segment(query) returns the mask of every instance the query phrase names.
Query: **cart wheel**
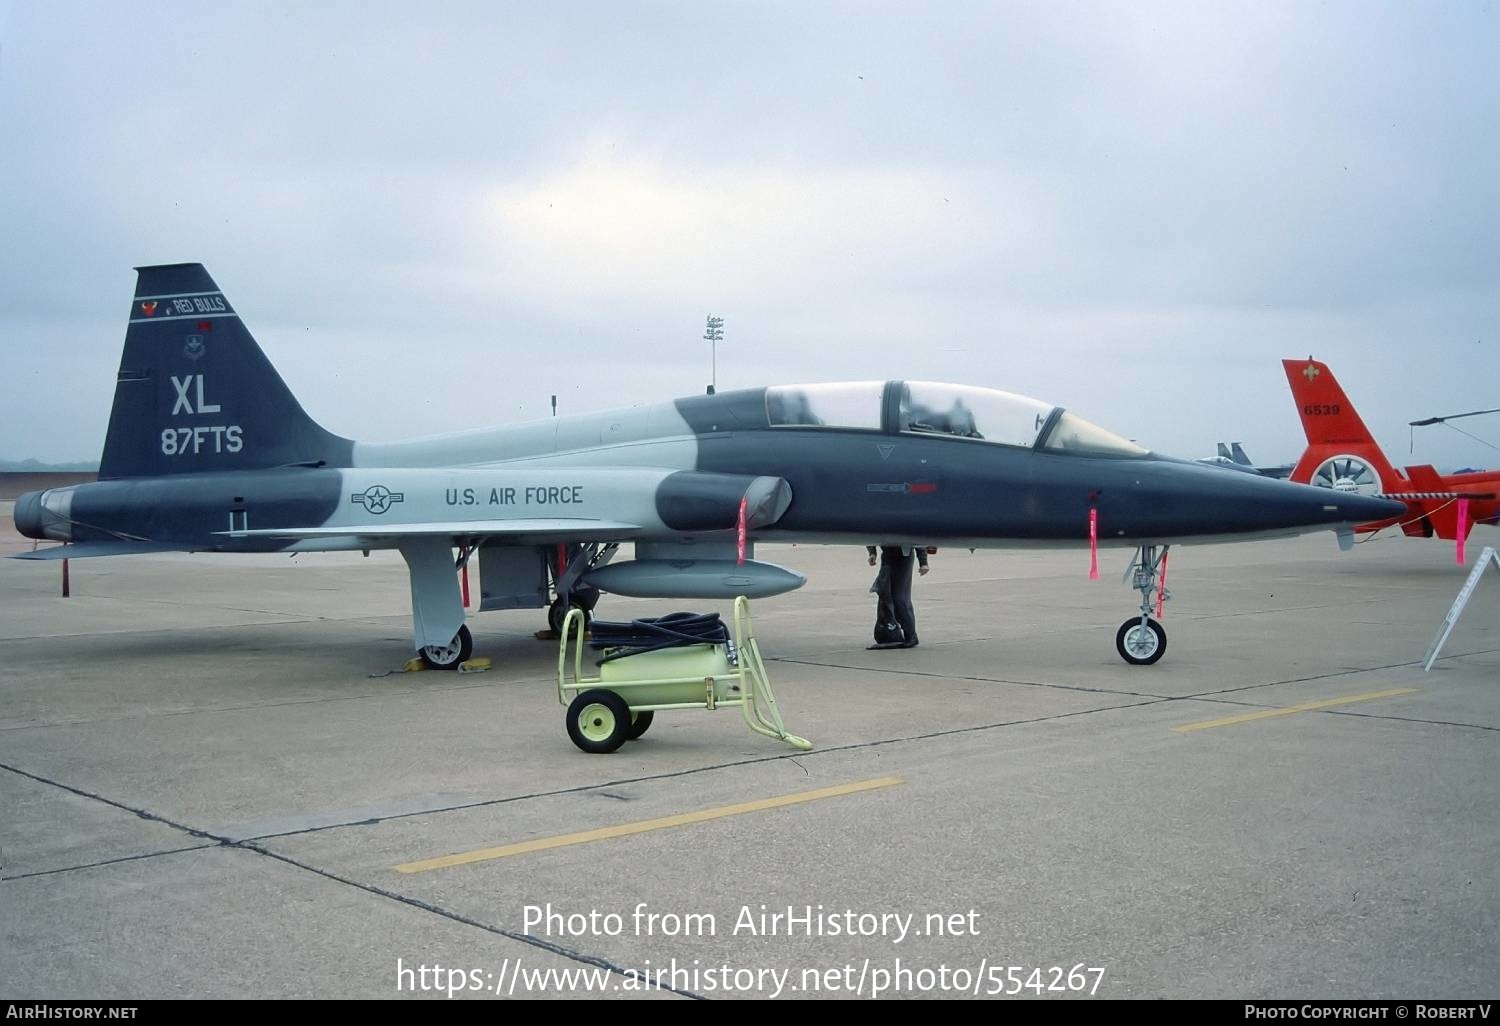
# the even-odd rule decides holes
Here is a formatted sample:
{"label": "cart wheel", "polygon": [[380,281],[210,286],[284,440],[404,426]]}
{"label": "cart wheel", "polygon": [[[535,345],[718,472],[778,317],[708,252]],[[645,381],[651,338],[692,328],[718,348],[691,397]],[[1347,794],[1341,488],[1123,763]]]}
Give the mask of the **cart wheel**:
{"label": "cart wheel", "polygon": [[633,714],[627,737],[628,741],[640,738],[650,727],[654,718],[654,711],[646,711]]}
{"label": "cart wheel", "polygon": [[569,706],[566,718],[566,725],[570,737],[578,748],[592,754],[605,754],[615,752],[631,735],[631,714],[627,704],[616,692],[602,689],[593,689],[578,695]]}

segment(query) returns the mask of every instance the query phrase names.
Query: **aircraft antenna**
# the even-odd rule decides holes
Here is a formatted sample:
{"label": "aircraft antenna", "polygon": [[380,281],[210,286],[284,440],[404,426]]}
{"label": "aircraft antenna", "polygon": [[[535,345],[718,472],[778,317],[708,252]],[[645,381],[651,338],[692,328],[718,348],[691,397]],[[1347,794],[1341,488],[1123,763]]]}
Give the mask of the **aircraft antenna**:
{"label": "aircraft antenna", "polygon": [[708,389],[708,394],[716,394],[716,345],[718,341],[723,339],[723,329],[724,318],[711,315],[707,315],[706,329],[703,339],[711,342],[712,352],[712,374],[711,383]]}

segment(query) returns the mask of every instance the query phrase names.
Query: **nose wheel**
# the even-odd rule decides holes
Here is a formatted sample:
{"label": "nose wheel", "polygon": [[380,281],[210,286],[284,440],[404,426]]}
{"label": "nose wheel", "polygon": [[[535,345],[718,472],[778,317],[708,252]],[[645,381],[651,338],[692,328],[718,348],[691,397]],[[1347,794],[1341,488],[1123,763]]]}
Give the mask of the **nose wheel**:
{"label": "nose wheel", "polygon": [[1123,623],[1117,632],[1116,643],[1118,652],[1125,661],[1133,665],[1151,665],[1158,661],[1165,652],[1167,643],[1165,631],[1159,621],[1149,618],[1133,617]]}
{"label": "nose wheel", "polygon": [[1167,644],[1166,633],[1158,618],[1152,615],[1153,597],[1160,595],[1157,611],[1159,617],[1161,604],[1172,596],[1164,587],[1168,546],[1145,545],[1140,547],[1125,574],[1132,587],[1141,593],[1140,613],[1124,622],[1117,631],[1116,644],[1120,656],[1130,665],[1150,665],[1156,663],[1165,653]]}

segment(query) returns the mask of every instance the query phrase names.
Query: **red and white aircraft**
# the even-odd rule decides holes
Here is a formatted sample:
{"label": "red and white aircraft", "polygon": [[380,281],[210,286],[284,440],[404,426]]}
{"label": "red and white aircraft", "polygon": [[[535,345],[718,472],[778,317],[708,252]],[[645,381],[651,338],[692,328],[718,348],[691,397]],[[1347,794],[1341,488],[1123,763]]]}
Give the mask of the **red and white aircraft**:
{"label": "red and white aircraft", "polygon": [[1369,533],[1397,525],[1407,536],[1437,537],[1462,543],[1475,523],[1495,524],[1500,521],[1500,470],[1442,475],[1432,465],[1410,466],[1399,472],[1387,459],[1327,365],[1310,358],[1282,361],[1309,445],[1289,475],[1291,481],[1328,487],[1337,491],[1399,499],[1407,504],[1407,513],[1402,517],[1358,525],[1356,532]]}

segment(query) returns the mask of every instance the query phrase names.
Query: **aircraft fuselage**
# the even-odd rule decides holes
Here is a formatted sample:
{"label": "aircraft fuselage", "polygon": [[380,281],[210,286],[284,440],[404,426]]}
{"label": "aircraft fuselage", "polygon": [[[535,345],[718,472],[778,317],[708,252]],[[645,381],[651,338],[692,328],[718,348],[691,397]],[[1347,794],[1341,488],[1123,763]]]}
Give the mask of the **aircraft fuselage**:
{"label": "aircraft fuselage", "polygon": [[[1367,518],[1380,506],[1371,500],[1249,475],[1226,475],[1214,468],[1162,456],[1077,453],[880,426],[861,430],[773,425],[767,415],[765,388],[606,414],[586,415],[420,442],[353,446],[349,467],[289,467],[103,481],[24,496],[16,508],[17,526],[28,536],[75,542],[132,541],[218,551],[388,547],[395,543],[384,532],[393,524],[453,524],[453,535],[480,534],[482,522],[572,519],[634,525],[631,537],[651,541],[734,529],[747,482],[760,478],[785,480],[791,499],[774,517],[766,510],[749,524],[758,539],[863,544],[904,542],[975,547],[1088,542],[1092,509],[1101,546],[1203,540],[1229,535],[1297,533]],[[328,535],[274,536],[268,531],[323,528]]]}
{"label": "aircraft fuselage", "polygon": [[[800,572],[753,559],[757,540],[978,547],[1067,544],[1139,546],[1133,587],[1141,592],[1141,612],[1117,633],[1117,647],[1127,662],[1151,664],[1165,651],[1165,630],[1149,616],[1167,543],[1294,534],[1395,516],[1402,504],[1220,470],[1160,456],[1058,407],[1023,395],[967,384],[879,380],[766,387],[404,442],[367,444],[334,434],[310,418],[201,263],[139,267],[97,482],[26,494],[14,507],[15,525],[28,537],[69,543],[16,555],[31,560],[179,550],[238,552],[398,549],[409,570],[415,648],[425,664],[452,669],[467,659],[473,645],[456,569],[478,554],[482,610],[547,607],[554,630],[576,605],[588,611],[601,592],[644,597],[754,598],[784,593],[805,582]],[[634,560],[610,562],[624,542],[635,543]]]}

